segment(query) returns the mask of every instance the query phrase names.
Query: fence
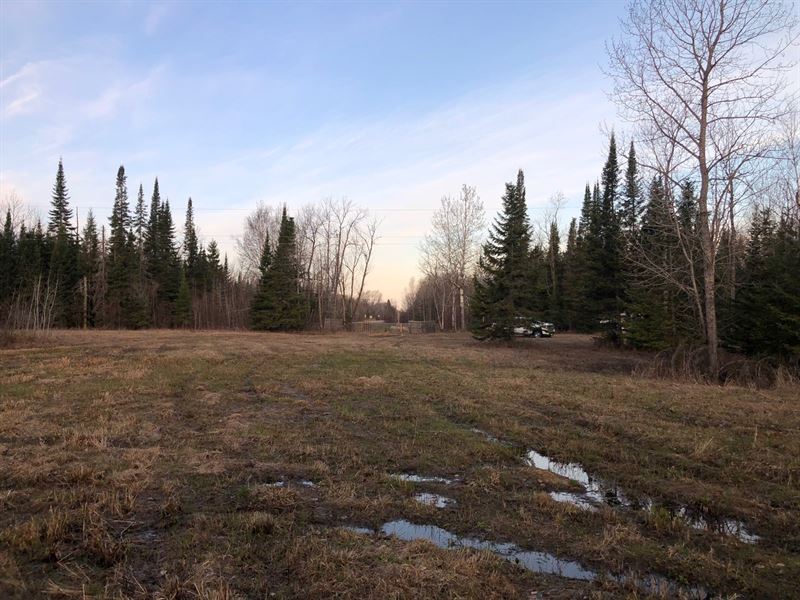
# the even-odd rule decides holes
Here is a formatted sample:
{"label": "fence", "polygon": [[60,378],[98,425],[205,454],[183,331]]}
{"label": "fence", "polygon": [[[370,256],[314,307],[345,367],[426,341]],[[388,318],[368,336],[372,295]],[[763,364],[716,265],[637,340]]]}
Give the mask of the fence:
{"label": "fence", "polygon": [[387,322],[375,320],[352,322],[352,331],[359,333],[374,334],[383,334],[387,333],[394,334],[406,334],[435,333],[437,324],[433,321],[411,321],[407,323],[401,323]]}

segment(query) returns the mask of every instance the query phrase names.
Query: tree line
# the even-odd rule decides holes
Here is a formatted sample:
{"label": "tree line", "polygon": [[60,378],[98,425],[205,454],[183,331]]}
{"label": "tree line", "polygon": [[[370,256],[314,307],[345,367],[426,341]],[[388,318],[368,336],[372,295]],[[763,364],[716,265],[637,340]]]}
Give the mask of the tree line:
{"label": "tree line", "polygon": [[182,242],[178,243],[169,202],[160,195],[158,178],[154,183],[150,200],[146,202],[142,184],[132,208],[128,197],[127,178],[123,165],[117,172],[114,203],[108,226],[99,225],[90,210],[81,229],[71,205],[63,163],[59,160],[47,225],[14,220],[10,206],[6,213],[0,243],[0,304],[6,324],[11,328],[40,329],[52,327],[97,327],[120,328],[165,327],[236,327],[245,324],[242,309],[248,298],[246,286],[230,272],[227,256],[221,257],[217,243],[213,239],[205,246],[198,241],[191,197],[188,202]]}
{"label": "tree line", "polygon": [[59,161],[47,223],[26,221],[7,209],[0,238],[0,318],[7,327],[18,329],[43,329],[54,327],[144,328],[149,327],[248,328],[268,330],[294,330],[304,328],[346,328],[363,312],[376,312],[365,284],[377,235],[377,222],[349,200],[328,200],[301,208],[296,219],[263,203],[246,219],[244,235],[238,240],[241,268],[235,273],[213,239],[206,245],[199,242],[192,201],[189,197],[181,236],[177,234],[169,202],[161,197],[157,178],[148,203],[142,184],[131,207],[124,166],[118,168],[114,202],[108,225],[99,225],[90,210],[81,229],[71,203],[63,163]]}
{"label": "tree line", "polygon": [[[571,220],[564,245],[556,221],[551,221],[546,244],[534,242],[526,205],[524,174],[520,169],[516,181],[507,183],[501,210],[482,249],[474,279],[474,294],[471,301],[472,331],[478,338],[510,338],[518,318],[548,320],[565,330],[602,332],[614,343],[659,350],[684,345],[708,344],[703,315],[702,256],[698,233],[698,201],[695,184],[689,179],[669,189],[657,174],[643,183],[633,142],[629,146],[622,178],[615,138],[612,133],[607,159],[598,182],[586,186],[580,218]],[[754,206],[747,231],[725,230],[722,238],[734,238],[719,247],[718,263],[730,268],[720,269],[715,286],[721,344],[732,351],[790,359],[800,356],[800,205],[792,192],[779,202],[774,199]]]}

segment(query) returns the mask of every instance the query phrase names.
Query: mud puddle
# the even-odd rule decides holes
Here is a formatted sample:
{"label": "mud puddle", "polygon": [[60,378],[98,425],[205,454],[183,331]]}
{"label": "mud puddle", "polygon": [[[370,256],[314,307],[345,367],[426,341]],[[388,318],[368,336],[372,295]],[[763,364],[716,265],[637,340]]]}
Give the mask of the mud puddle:
{"label": "mud puddle", "polygon": [[383,524],[377,532],[364,527],[348,526],[343,528],[361,534],[373,534],[378,533],[405,541],[426,540],[443,549],[455,549],[464,548],[489,551],[504,559],[535,573],[548,574],[581,581],[595,581],[605,579],[621,584],[634,585],[650,594],[672,596],[681,595],[685,597],[702,600],[708,597],[708,593],[703,588],[682,586],[666,578],[656,575],[615,575],[601,574],[575,561],[561,559],[547,552],[525,550],[512,543],[502,543],[459,536],[437,526],[416,524],[403,520],[395,520]]}
{"label": "mud puddle", "polygon": [[[580,484],[583,488],[583,492],[551,492],[550,497],[555,501],[570,504],[584,510],[595,511],[602,505],[624,508],[636,511],[645,511],[652,515],[657,511],[665,511],[671,518],[681,520],[686,526],[696,529],[735,537],[743,543],[754,544],[760,540],[759,536],[749,531],[743,522],[733,519],[713,516],[705,507],[695,507],[657,502],[647,496],[637,497],[629,496],[614,483],[595,476],[587,472],[580,464],[559,462],[534,450],[528,450],[523,459],[524,463],[532,467],[550,472]],[[488,441],[508,446],[510,444],[481,429],[471,428],[472,432],[482,436]]]}

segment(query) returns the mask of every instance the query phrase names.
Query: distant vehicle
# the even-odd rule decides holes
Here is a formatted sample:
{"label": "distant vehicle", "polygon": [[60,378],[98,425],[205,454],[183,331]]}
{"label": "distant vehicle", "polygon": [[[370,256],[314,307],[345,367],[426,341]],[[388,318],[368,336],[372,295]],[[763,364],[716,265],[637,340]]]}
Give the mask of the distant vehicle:
{"label": "distant vehicle", "polygon": [[530,319],[526,317],[516,317],[513,331],[514,335],[539,338],[542,337],[552,337],[555,333],[555,327],[552,323]]}

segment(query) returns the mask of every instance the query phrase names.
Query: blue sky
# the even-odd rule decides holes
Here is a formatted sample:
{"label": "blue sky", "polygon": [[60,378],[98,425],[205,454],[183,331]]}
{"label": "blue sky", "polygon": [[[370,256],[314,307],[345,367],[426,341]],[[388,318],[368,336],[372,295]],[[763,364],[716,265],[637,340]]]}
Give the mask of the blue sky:
{"label": "blue sky", "polygon": [[112,200],[117,166],[125,164],[131,196],[141,181],[148,196],[156,174],[180,224],[188,196],[193,198],[203,239],[216,238],[234,259],[234,242],[246,213],[260,200],[293,208],[327,197],[349,197],[384,220],[368,288],[382,290],[384,297],[399,299],[410,277],[417,276],[417,247],[440,196],[457,192],[463,182],[477,187],[491,219],[499,206],[504,182],[514,179],[517,168],[525,168],[531,217],[536,220],[554,193],[563,191],[569,204],[560,215],[564,224],[577,213],[584,184],[599,174],[605,149],[601,126],[614,124],[614,110],[604,93],[609,87],[601,71],[605,41],[617,31],[622,2],[411,3],[206,3],[80,2],[22,3],[3,0],[0,10],[0,201],[13,191],[45,215],[59,155],[63,157],[73,204],[106,220]]}

